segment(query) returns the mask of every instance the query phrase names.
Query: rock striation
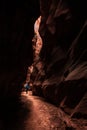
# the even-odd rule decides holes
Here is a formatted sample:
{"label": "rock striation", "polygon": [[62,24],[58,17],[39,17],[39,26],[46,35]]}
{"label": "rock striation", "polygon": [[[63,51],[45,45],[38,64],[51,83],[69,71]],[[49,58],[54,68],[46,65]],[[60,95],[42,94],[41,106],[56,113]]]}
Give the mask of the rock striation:
{"label": "rock striation", "polygon": [[[70,0],[47,0],[49,1],[44,0],[40,0],[41,20],[39,31],[42,38],[43,44],[42,49],[40,55],[40,59],[38,62],[42,61],[43,65],[43,67],[38,70],[36,64],[34,69],[38,71],[33,72],[31,80],[33,76],[33,82],[34,80],[33,86],[34,94],[42,96],[46,98],[50,102],[55,104],[72,117],[80,118],[82,117],[87,118],[87,65],[87,43],[86,45],[87,39],[87,7],[85,1],[79,0],[80,1]],[[44,76],[43,77],[42,72],[44,72]]]}

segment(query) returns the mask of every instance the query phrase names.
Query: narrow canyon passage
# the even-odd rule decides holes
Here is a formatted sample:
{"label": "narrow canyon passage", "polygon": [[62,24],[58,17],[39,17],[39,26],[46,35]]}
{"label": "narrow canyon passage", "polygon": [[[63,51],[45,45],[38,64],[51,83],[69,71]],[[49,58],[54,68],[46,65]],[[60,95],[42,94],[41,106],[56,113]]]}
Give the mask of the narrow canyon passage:
{"label": "narrow canyon passage", "polygon": [[[87,12],[87,6],[86,1],[80,0],[79,1],[73,0],[21,0],[4,0],[0,2],[0,130],[87,130]],[[26,85],[30,86],[29,87],[29,92],[27,95],[24,91]]]}
{"label": "narrow canyon passage", "polygon": [[[43,98],[36,96],[32,96],[32,92],[30,92],[27,94],[24,92],[22,92],[21,95],[21,103],[13,103],[13,105],[12,107],[11,105],[7,111],[8,105],[5,109],[5,112],[4,110],[1,112],[5,114],[2,114],[2,120],[0,122],[0,130],[84,130],[82,129],[87,130],[87,126],[86,125],[87,121],[82,122],[81,120],[77,121],[75,119],[72,121],[69,116],[64,113],[60,109],[55,106],[51,104],[46,102]],[[16,106],[15,108],[14,106],[15,104]],[[84,128],[83,126],[84,124]]]}

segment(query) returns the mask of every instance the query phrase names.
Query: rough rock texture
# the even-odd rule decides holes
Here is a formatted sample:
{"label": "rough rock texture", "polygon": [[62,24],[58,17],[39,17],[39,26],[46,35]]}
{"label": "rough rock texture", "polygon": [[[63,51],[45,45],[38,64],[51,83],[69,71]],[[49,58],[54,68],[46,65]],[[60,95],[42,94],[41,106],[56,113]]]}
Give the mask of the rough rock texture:
{"label": "rough rock texture", "polygon": [[34,24],[35,20],[39,17],[40,13],[39,6],[39,1],[37,0],[28,0],[30,1],[25,0],[21,1],[22,0],[12,0],[14,1],[8,0],[3,0],[5,1],[0,1],[0,100],[3,99],[10,97],[14,97],[18,95],[20,95],[19,94],[22,84],[26,77],[27,67],[32,64],[33,60],[32,40],[34,34],[33,32]]}
{"label": "rough rock texture", "polygon": [[[87,65],[87,20],[86,22],[87,16],[87,6],[85,2],[81,0],[77,1],[73,0],[50,0],[46,1],[40,0],[40,4],[41,12],[42,19],[39,31],[43,41],[43,46],[40,54],[41,62],[42,60],[44,66],[42,70],[46,73],[42,82],[41,81],[40,80],[42,76],[40,73],[41,71],[42,73],[41,69],[38,70],[34,79],[35,81],[33,86],[35,91],[36,95],[39,95],[39,90],[46,99],[60,107],[62,109],[72,117],[87,117]],[[42,83],[38,84],[36,85],[37,81]],[[39,74],[38,78],[36,78],[38,74],[39,73]],[[37,86],[38,89],[36,89],[36,86]]]}

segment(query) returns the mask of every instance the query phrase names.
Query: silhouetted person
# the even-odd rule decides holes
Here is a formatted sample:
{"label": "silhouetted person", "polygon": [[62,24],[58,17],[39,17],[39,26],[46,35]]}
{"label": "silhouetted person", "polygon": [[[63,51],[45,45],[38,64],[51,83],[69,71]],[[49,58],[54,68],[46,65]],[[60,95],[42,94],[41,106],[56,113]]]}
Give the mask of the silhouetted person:
{"label": "silhouetted person", "polygon": [[30,86],[27,84],[25,84],[25,88],[26,94],[28,93]]}

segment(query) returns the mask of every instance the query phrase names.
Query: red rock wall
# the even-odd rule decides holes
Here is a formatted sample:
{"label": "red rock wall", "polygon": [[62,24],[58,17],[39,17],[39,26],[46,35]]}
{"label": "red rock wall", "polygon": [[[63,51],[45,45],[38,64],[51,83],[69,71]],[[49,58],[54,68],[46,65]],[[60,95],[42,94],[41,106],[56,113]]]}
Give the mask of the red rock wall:
{"label": "red rock wall", "polygon": [[[37,77],[38,74],[36,74],[37,80],[35,80],[34,85],[34,93],[35,91],[38,96],[39,94],[39,87],[40,89],[40,93],[42,90],[42,94],[46,99],[55,104],[61,108],[66,112],[72,116],[75,115],[79,115],[79,117],[82,115],[86,115],[83,117],[87,117],[87,110],[86,112],[87,106],[87,98],[86,94],[87,90],[87,43],[86,45],[87,37],[87,22],[86,20],[87,16],[86,11],[87,13],[87,7],[85,1],[79,0],[78,2],[74,0],[73,1],[69,0],[56,0],[46,1],[40,0],[40,6],[42,19],[39,31],[41,36],[43,40],[43,46],[40,55],[41,59],[44,64],[43,69],[42,69],[45,73],[45,75],[42,81],[40,80],[42,76],[41,73],[40,75],[41,68],[38,73],[39,73],[39,76]],[[79,113],[81,114],[76,114],[73,112]],[[37,84],[39,81],[39,85]],[[74,109],[75,107],[75,111],[73,111]],[[84,104],[83,106],[81,105]]]}

